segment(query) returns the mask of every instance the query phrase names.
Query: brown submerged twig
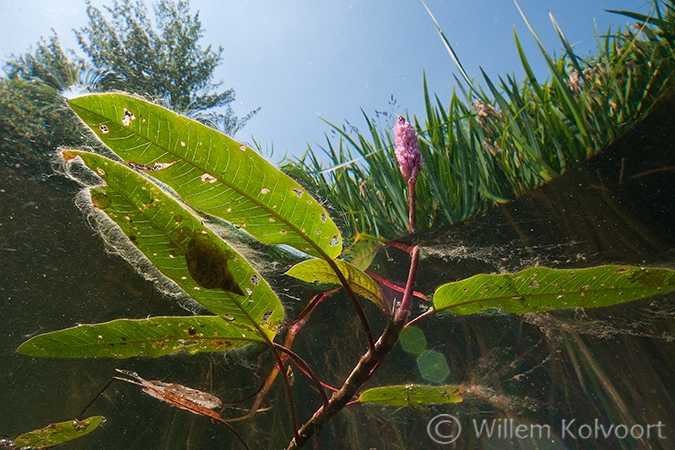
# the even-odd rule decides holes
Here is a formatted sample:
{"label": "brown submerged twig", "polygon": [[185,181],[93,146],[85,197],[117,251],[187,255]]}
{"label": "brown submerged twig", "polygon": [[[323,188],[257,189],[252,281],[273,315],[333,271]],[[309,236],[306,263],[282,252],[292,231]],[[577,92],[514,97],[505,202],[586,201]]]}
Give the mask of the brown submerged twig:
{"label": "brown submerged twig", "polygon": [[206,416],[223,424],[231,430],[245,447],[250,450],[247,444],[238,432],[217,413],[214,409],[223,407],[224,403],[217,397],[211,394],[181,385],[174,383],[167,383],[157,380],[146,380],[140,376],[135,372],[119,369],[115,369],[116,371],[132,378],[130,379],[119,377],[113,377],[116,379],[141,386],[143,391],[153,397],[177,407],[191,412],[198,415]]}

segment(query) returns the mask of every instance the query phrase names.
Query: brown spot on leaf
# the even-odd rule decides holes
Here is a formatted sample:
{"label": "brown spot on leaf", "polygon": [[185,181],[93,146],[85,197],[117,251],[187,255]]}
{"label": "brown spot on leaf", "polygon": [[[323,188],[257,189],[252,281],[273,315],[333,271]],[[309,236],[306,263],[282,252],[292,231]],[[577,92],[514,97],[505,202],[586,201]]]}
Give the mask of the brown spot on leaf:
{"label": "brown spot on leaf", "polygon": [[106,193],[102,191],[98,190],[91,190],[91,197],[93,206],[97,208],[102,210],[108,208],[112,202]]}

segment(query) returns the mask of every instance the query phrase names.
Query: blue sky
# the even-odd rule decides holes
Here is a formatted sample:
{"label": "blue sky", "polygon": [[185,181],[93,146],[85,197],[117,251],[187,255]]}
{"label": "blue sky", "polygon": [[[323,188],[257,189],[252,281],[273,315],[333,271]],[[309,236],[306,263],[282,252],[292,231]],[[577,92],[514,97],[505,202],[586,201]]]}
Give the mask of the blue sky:
{"label": "blue sky", "polygon": [[[364,127],[361,109],[371,116],[376,109],[423,116],[422,73],[425,69],[430,89],[445,101],[449,100],[457,72],[420,0],[220,0],[191,0],[191,10],[198,11],[205,31],[202,45],[224,46],[223,63],[216,71],[215,78],[236,91],[235,111],[241,115],[257,107],[263,108],[235,138],[248,142],[254,138],[265,146],[274,145],[274,160],[278,161],[287,151],[290,156],[303,154],[309,143],[323,143],[329,128],[319,117],[341,124],[345,119],[359,127]],[[491,78],[513,72],[520,78],[522,74],[513,39],[514,25],[538,76],[546,78],[546,67],[512,0],[426,0],[469,74],[478,77],[481,66]],[[595,54],[594,25],[602,35],[610,23],[616,26],[626,23],[626,18],[608,13],[603,9],[624,9],[648,12],[652,2],[641,0],[520,0],[520,4],[549,50],[559,53],[561,46],[547,16],[550,9],[571,42],[575,42],[578,55]],[[42,36],[50,36],[52,27],[57,31],[65,48],[78,49],[72,30],[87,24],[84,0],[4,0],[0,23],[0,57],[4,61],[9,55],[23,53]],[[113,1],[93,0],[98,8]],[[393,95],[397,106],[393,109],[389,103]]]}

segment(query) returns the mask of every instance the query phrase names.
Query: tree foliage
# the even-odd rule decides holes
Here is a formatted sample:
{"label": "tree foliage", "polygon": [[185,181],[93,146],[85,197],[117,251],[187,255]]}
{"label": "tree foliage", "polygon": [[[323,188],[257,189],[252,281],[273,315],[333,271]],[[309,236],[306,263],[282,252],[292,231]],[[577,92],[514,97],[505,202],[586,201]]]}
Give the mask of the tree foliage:
{"label": "tree foliage", "polygon": [[91,135],[81,132],[79,122],[63,101],[68,92],[84,93],[111,90],[122,90],[151,97],[226,134],[232,135],[244,125],[256,110],[239,119],[229,105],[234,99],[234,89],[218,90],[222,83],[213,83],[213,72],[221,62],[222,47],[202,49],[198,42],[203,33],[198,14],[190,15],[189,1],[161,0],[154,7],[154,29],[143,1],[115,0],[112,6],[105,8],[112,18],[108,20],[101,11],[87,2],[89,25],[76,34],[86,57],[81,57],[62,48],[56,32],[47,39],[42,38],[34,49],[17,56],[12,54],[3,67],[6,76],[0,78],[0,157],[12,165],[19,163],[36,171],[49,171],[49,157],[58,147],[95,145]]}
{"label": "tree foliage", "polygon": [[92,90],[101,78],[84,60],[73,55],[69,57],[60,45],[58,36],[55,32],[48,40],[41,39],[33,52],[11,57],[6,63],[4,69],[7,77],[0,78],[0,152],[4,159],[18,161],[35,169],[45,170],[48,162],[44,155],[49,155],[60,146],[81,146],[89,138],[78,131],[79,126],[73,113],[66,105],[62,93],[79,85]]}
{"label": "tree foliage", "polygon": [[[218,90],[223,82],[213,82],[213,72],[222,61],[223,47],[213,49],[210,45],[203,49],[198,41],[204,35],[198,13],[191,15],[188,0],[159,0],[154,7],[154,27],[144,1],[115,0],[112,7],[104,7],[111,17],[109,21],[102,11],[87,2],[88,25],[77,32],[77,38],[82,49],[99,72],[108,72],[114,75],[105,79],[101,84],[102,90],[121,90],[148,96],[170,108],[188,115],[225,133],[231,135],[241,128],[256,111],[251,112],[242,118],[236,117],[230,105],[235,99],[234,89]],[[215,112],[215,108],[221,108],[223,112]]]}

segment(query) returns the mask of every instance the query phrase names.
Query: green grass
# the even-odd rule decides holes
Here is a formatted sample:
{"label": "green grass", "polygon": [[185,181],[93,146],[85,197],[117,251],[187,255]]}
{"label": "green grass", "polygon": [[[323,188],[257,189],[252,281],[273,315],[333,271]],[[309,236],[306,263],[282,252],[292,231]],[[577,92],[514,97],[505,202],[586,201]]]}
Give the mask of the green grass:
{"label": "green grass", "polygon": [[[607,31],[603,37],[597,36],[598,52],[588,59],[577,56],[552,15],[551,19],[565,51],[558,57],[550,56],[523,15],[548,64],[551,77],[541,82],[535,76],[514,31],[515,43],[526,78],[520,81],[510,74],[493,81],[483,72],[484,88],[466,78],[458,82],[449,102],[445,103],[424,86],[425,118],[411,117],[420,135],[420,147],[425,162],[417,182],[417,231],[429,230],[464,220],[499,203],[515,199],[582,163],[608,146],[648,114],[657,103],[672,94],[675,71],[675,9],[672,2],[654,1],[651,16],[625,11],[616,12],[640,21],[634,26]],[[391,120],[371,118],[364,113],[368,131],[352,133],[330,123],[339,138],[336,143],[327,138],[325,146],[313,146],[298,160],[284,162],[283,169],[337,209],[347,233],[365,232],[392,239],[407,232],[407,184],[400,174],[395,159]],[[456,64],[461,67],[442,31],[437,28]]]}

